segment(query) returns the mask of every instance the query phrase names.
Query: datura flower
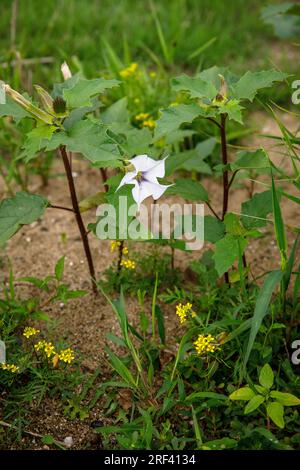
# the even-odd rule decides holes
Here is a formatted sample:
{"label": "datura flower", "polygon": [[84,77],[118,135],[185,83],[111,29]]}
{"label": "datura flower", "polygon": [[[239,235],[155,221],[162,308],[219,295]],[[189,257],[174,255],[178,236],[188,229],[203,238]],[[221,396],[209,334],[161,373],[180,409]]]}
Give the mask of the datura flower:
{"label": "datura flower", "polygon": [[134,185],[132,191],[132,195],[139,208],[142,202],[147,198],[151,196],[156,200],[162,196],[168,187],[173,185],[163,185],[158,182],[157,178],[162,178],[165,174],[165,159],[157,161],[146,155],[139,155],[128,161],[131,167],[132,165],[133,170],[127,172],[121,181],[117,190],[125,185]]}

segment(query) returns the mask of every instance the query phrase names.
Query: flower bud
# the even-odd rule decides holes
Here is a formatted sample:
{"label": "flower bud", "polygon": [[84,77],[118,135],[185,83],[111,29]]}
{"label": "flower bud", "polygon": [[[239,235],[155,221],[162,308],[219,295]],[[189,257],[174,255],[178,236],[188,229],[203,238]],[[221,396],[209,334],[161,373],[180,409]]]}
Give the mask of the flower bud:
{"label": "flower bud", "polygon": [[67,80],[71,78],[72,76],[72,74],[68,65],[66,62],[63,62],[61,66],[61,70],[64,80]]}

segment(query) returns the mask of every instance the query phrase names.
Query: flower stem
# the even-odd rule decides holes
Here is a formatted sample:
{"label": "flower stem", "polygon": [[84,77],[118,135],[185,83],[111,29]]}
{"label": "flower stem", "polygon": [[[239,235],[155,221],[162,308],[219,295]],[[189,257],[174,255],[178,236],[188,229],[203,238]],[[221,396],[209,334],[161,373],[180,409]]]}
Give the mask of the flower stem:
{"label": "flower stem", "polygon": [[82,218],[79,207],[75,186],[70,163],[66,150],[65,146],[60,146],[60,151],[63,161],[68,181],[69,188],[73,209],[81,237],[86,257],[88,264],[90,275],[92,282],[92,286],[94,294],[98,294],[95,275],[95,271],[92,257],[89,244],[87,233]]}
{"label": "flower stem", "polygon": [[[221,114],[220,130],[221,142],[222,162],[225,167],[223,170],[223,201],[222,216],[221,220],[224,220],[226,214],[228,209],[229,186],[228,171],[227,167],[228,161],[227,147],[226,136],[226,126],[225,128],[226,120],[226,114]],[[224,275],[225,281],[229,285],[229,275],[227,271]]]}
{"label": "flower stem", "polygon": [[121,266],[123,256],[124,240],[122,240],[120,241],[118,257],[117,272],[120,273],[122,264]]}

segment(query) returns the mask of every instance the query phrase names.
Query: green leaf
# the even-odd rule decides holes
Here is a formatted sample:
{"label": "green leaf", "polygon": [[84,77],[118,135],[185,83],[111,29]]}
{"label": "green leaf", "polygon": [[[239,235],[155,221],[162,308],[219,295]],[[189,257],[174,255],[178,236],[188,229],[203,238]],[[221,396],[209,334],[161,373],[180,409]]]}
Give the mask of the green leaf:
{"label": "green leaf", "polygon": [[215,243],[224,237],[225,234],[225,230],[224,223],[216,218],[216,217],[210,215],[206,215],[204,218],[204,240],[213,243]]}
{"label": "green leaf", "polygon": [[158,328],[159,336],[162,344],[165,344],[165,332],[164,317],[163,313],[161,309],[158,305],[155,305],[155,316],[157,320],[157,324]]}
{"label": "green leaf", "polygon": [[109,89],[119,85],[119,81],[114,79],[108,80],[102,78],[90,80],[80,78],[73,87],[69,88],[63,90],[63,96],[66,101],[69,108],[76,108],[93,105],[92,104],[90,97],[103,93],[107,89]]}
{"label": "green leaf", "polygon": [[283,271],[286,267],[287,251],[287,243],[286,239],[285,228],[283,220],[280,206],[278,198],[274,180],[273,174],[271,171],[272,183],[272,199],[274,219],[275,230],[277,245],[280,251],[281,257],[281,265]]}
{"label": "green leaf", "polygon": [[68,133],[64,131],[54,134],[47,147],[47,151],[57,149],[61,145],[65,145],[68,151],[80,153],[97,166],[108,167],[117,167],[121,165],[119,160],[120,156],[117,145],[108,137],[105,126],[86,120],[78,122],[70,129]]}
{"label": "green leaf", "polygon": [[113,352],[108,349],[106,349],[107,354],[108,353],[110,361],[112,366],[116,371],[128,385],[130,387],[136,388],[137,387],[136,382],[130,371],[125,365]]}
{"label": "green leaf", "polygon": [[0,204],[0,243],[4,243],[10,238],[24,225],[30,224],[38,219],[43,215],[44,211],[48,204],[48,202],[44,197],[23,192],[18,192],[15,197],[2,200]]}
{"label": "green leaf", "polygon": [[173,90],[178,91],[184,91],[188,92],[191,98],[197,98],[201,99],[205,98],[211,100],[215,98],[217,94],[217,89],[211,81],[206,81],[199,77],[192,77],[185,75],[183,75],[178,77],[171,80],[171,86]]}
{"label": "green leaf", "polygon": [[17,123],[22,119],[26,117],[28,117],[32,118],[32,115],[25,110],[25,109],[20,106],[8,96],[6,96],[6,103],[1,103],[0,106],[0,117],[7,116],[11,116]]}
{"label": "green leaf", "polygon": [[265,364],[262,368],[259,375],[259,382],[261,385],[261,386],[267,388],[265,389],[269,389],[273,386],[274,380],[274,374],[269,364]]}
{"label": "green leaf", "polygon": [[299,406],[300,404],[300,399],[294,395],[289,393],[285,393],[277,391],[271,391],[269,396],[273,398],[284,406]]}
{"label": "green leaf", "polygon": [[152,141],[152,134],[150,130],[146,128],[141,129],[131,129],[126,132],[126,141],[123,143],[121,145],[126,155],[130,157],[141,154],[149,153],[153,153],[153,147],[150,148]]}
{"label": "green leaf", "polygon": [[182,124],[192,123],[194,120],[200,116],[206,116],[206,111],[202,108],[194,103],[188,105],[184,104],[179,104],[179,105],[170,107],[161,111],[162,114],[160,118],[158,119],[155,130],[155,140],[157,140],[164,136],[169,134],[179,129]]}
{"label": "green leaf", "polygon": [[55,267],[55,277],[57,281],[61,281],[63,276],[65,260],[65,255],[58,260],[58,261]]}
{"label": "green leaf", "polygon": [[208,195],[206,189],[197,181],[192,180],[188,179],[178,179],[173,186],[167,189],[167,194],[175,194],[180,196],[185,199],[193,201],[204,201],[204,202],[208,201]]}
{"label": "green leaf", "polygon": [[22,148],[23,152],[21,153],[20,158],[25,158],[26,163],[36,156],[36,154],[46,147],[53,134],[55,130],[55,126],[46,125],[42,125],[36,127],[31,131],[27,134],[26,139]]}
{"label": "green leaf", "polygon": [[282,278],[283,273],[280,271],[273,271],[268,274],[264,283],[261,289],[257,298],[255,309],[252,320],[251,328],[250,332],[247,346],[246,351],[244,355],[244,368],[245,368],[252,350],[255,339],[263,320],[266,315],[268,311],[268,307],[273,293],[275,289],[280,282]]}
{"label": "green leaf", "polygon": [[241,219],[243,224],[246,229],[251,229],[266,226],[266,221],[267,215],[273,211],[272,200],[272,194],[270,190],[264,192],[256,194],[249,200],[242,203],[241,209],[242,215]]}
{"label": "green leaf", "polygon": [[261,149],[252,152],[246,151],[240,151],[237,153],[237,157],[235,161],[230,165],[232,171],[239,169],[254,169],[269,168],[269,161],[265,152]]}
{"label": "green leaf", "polygon": [[[215,266],[219,276],[222,276],[234,263],[238,258],[240,254],[240,249],[242,253],[243,253],[247,245],[247,240],[244,238],[238,238],[231,234],[227,234],[223,239],[216,241],[216,249],[213,257],[215,261]],[[240,243],[240,248],[238,247]]]}
{"label": "green leaf", "polygon": [[194,392],[186,397],[186,400],[189,401],[194,401],[198,399],[215,399],[225,401],[227,400],[227,396],[225,395],[213,392]]}
{"label": "green leaf", "polygon": [[229,119],[237,122],[241,124],[243,123],[242,118],[242,112],[244,108],[240,105],[238,100],[230,100],[222,104],[218,107],[218,110],[219,114],[227,114]]}
{"label": "green leaf", "polygon": [[239,389],[230,394],[229,399],[232,400],[243,400],[247,401],[251,400],[254,396],[256,396],[252,389],[250,387],[246,386]]}
{"label": "green leaf", "polygon": [[273,69],[267,71],[253,72],[247,71],[238,81],[238,82],[231,86],[231,90],[234,98],[238,100],[246,99],[252,101],[257,93],[260,89],[265,88],[272,86],[274,82],[281,81],[288,77],[288,74],[283,73]]}
{"label": "green leaf", "polygon": [[200,449],[203,450],[220,450],[231,449],[237,447],[238,443],[239,442],[235,440],[227,437],[223,438],[210,441],[205,442],[201,447]]}
{"label": "green leaf", "polygon": [[79,208],[81,213],[85,212],[93,208],[97,207],[101,204],[103,204],[106,200],[106,193],[104,192],[98,192],[86,198],[79,202]]}
{"label": "green leaf", "polygon": [[246,405],[244,410],[244,414],[248,414],[252,412],[258,408],[265,400],[265,397],[264,397],[260,395],[256,395],[252,398],[251,398],[247,405]]}
{"label": "green leaf", "polygon": [[285,425],[284,420],[284,409],[283,405],[278,402],[272,402],[267,404],[267,414],[271,419],[279,428],[283,429]]}

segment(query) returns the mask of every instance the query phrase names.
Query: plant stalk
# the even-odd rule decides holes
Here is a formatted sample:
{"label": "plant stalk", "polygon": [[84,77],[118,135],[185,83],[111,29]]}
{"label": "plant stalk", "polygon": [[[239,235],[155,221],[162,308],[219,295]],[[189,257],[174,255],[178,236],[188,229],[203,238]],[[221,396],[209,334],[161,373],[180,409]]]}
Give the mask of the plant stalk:
{"label": "plant stalk", "polygon": [[[225,167],[228,163],[227,144],[226,139],[226,126],[225,128],[226,120],[226,114],[221,114],[220,131],[221,142],[222,162]],[[223,171],[223,202],[222,215],[221,219],[223,221],[228,209],[229,187],[228,170],[226,167]],[[224,275],[225,281],[229,285],[229,275],[227,271]]]}
{"label": "plant stalk", "polygon": [[86,257],[88,264],[90,275],[92,282],[92,286],[94,294],[98,294],[96,282],[95,271],[88,238],[85,226],[84,225],[80,211],[77,196],[73,177],[70,162],[66,150],[65,146],[60,146],[60,151],[63,161],[68,182],[69,188],[73,209],[81,237]]}

